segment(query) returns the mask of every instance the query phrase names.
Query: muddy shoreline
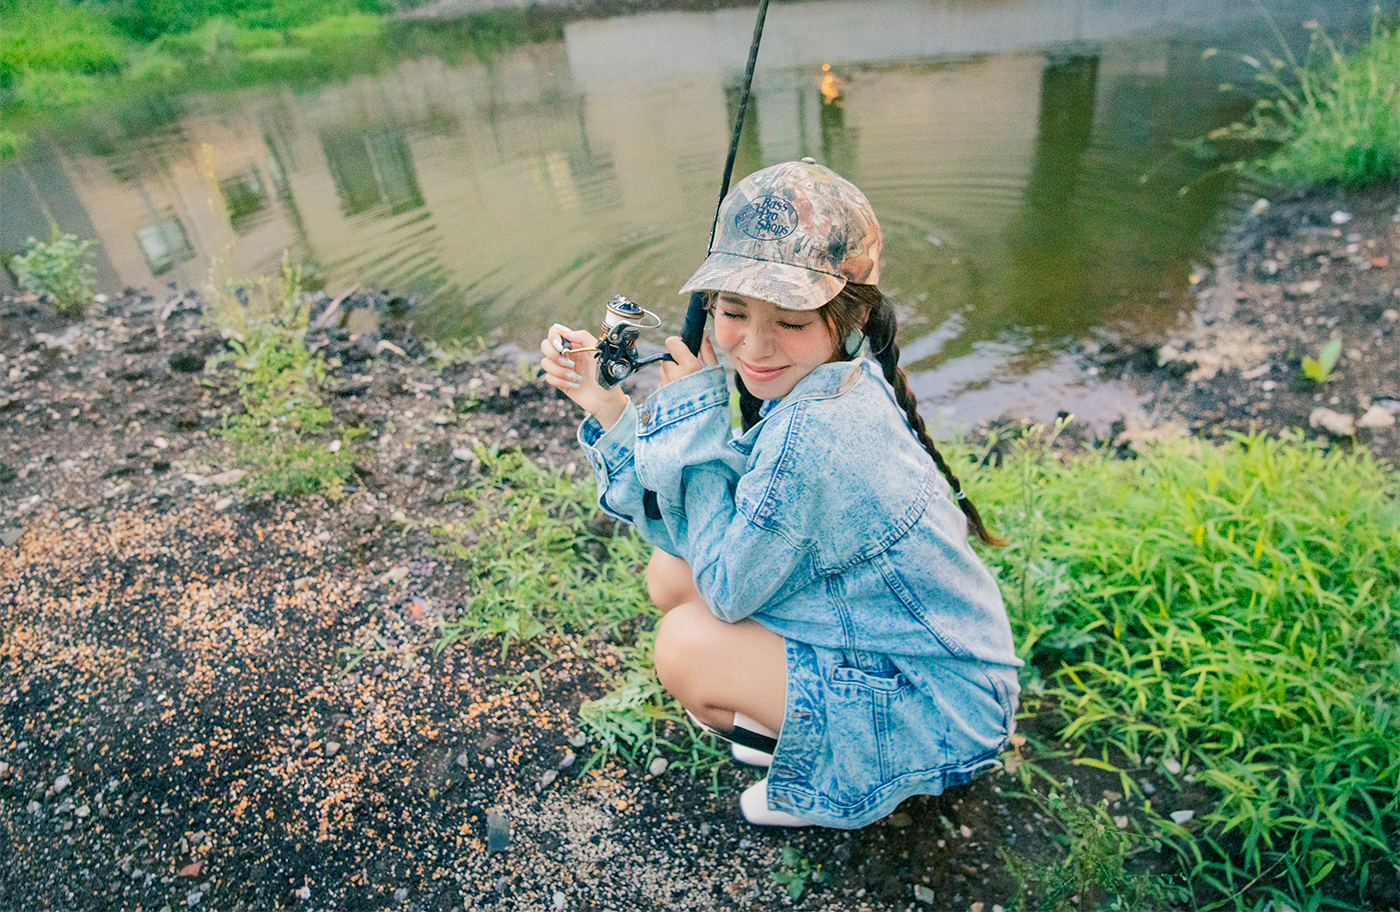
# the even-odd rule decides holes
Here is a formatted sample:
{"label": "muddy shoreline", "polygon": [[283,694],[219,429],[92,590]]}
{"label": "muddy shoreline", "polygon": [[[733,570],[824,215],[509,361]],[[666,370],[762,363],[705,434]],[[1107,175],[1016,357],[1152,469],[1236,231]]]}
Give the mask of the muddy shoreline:
{"label": "muddy shoreline", "polygon": [[[337,422],[368,429],[357,444],[359,481],[343,500],[248,497],[216,426],[239,399],[229,372],[204,370],[223,345],[194,290],[169,298],[134,292],[102,301],[80,323],[68,323],[35,298],[0,299],[0,871],[0,891],[16,909],[683,909],[814,909],[997,908],[1011,887],[995,849],[1011,845],[1033,858],[1054,844],[1030,804],[1007,796],[1014,780],[998,773],[939,799],[911,799],[893,817],[857,832],[757,830],[739,820],[737,794],[756,774],[731,764],[711,782],[609,764],[578,774],[588,745],[577,725],[577,705],[604,692],[615,658],[605,637],[563,633],[505,658],[491,642],[431,653],[433,621],[469,597],[462,571],[440,552],[431,530],[469,508],[446,495],[481,476],[476,446],[512,448],[582,478],[572,405],[536,379],[527,353],[502,348],[451,359],[412,335],[409,302],[381,292],[318,298],[308,342],[324,354],[336,385],[329,398]],[[1199,311],[1160,339],[1086,339],[1079,353],[1087,370],[1121,379],[1146,397],[1150,421],[1065,438],[1129,451],[1150,438],[1190,433],[1218,440],[1254,429],[1367,449],[1391,463],[1400,451],[1400,198],[1388,190],[1365,196],[1282,196],[1259,205],[1226,236],[1210,273],[1198,277]],[[787,846],[824,865],[824,879],[794,904],[771,878]],[[1307,380],[1301,366],[1336,336],[1344,351],[1326,382]],[[348,669],[347,646],[370,657]]]}

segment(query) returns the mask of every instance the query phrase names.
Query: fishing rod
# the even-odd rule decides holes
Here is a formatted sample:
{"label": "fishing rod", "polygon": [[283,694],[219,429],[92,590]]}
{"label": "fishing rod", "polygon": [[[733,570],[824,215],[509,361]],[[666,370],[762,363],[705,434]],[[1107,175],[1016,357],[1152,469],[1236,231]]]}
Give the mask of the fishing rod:
{"label": "fishing rod", "polygon": [[[761,0],[743,80],[735,121],[723,174],[719,196],[707,251],[712,246],[717,229],[720,210],[729,188],[748,101],[769,0]],[[681,338],[692,353],[698,353],[702,340],[707,317],[705,302],[705,292],[696,291],[691,294]],[[739,380],[742,395],[746,391],[742,389],[742,380]]]}
{"label": "fishing rod", "polygon": [[[598,383],[605,388],[611,388],[644,365],[672,358],[664,353],[645,358],[637,357],[636,344],[640,329],[653,328],[661,323],[657,316],[619,294],[607,306],[603,325],[604,333],[593,348],[569,350],[579,352],[595,352],[598,360]],[[713,244],[724,199],[729,190],[769,1],[761,0],[742,83],[735,121],[724,169],[707,251]],[[705,292],[697,291],[691,294],[681,338],[693,355],[699,353],[708,316]],[[745,428],[757,421],[761,401],[746,389],[741,377],[735,376]]]}

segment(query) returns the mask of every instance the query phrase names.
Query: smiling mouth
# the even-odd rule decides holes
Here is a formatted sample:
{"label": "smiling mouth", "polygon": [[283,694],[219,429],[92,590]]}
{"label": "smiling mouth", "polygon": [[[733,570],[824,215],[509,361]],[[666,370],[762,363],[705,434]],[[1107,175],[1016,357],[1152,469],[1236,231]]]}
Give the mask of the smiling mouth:
{"label": "smiling mouth", "polygon": [[786,366],[781,366],[765,368],[760,368],[741,361],[739,362],[743,369],[745,374],[751,378],[758,381],[764,381],[774,379],[786,369]]}

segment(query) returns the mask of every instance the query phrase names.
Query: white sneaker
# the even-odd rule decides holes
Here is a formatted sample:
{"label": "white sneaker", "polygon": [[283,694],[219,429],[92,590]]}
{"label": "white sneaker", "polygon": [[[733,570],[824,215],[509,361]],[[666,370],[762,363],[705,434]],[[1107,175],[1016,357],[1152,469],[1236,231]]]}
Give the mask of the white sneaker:
{"label": "white sneaker", "polygon": [[812,826],[811,822],[783,811],[770,809],[768,805],[767,792],[767,779],[764,778],[746,789],[741,795],[740,805],[743,815],[748,822],[755,825],[795,827]]}

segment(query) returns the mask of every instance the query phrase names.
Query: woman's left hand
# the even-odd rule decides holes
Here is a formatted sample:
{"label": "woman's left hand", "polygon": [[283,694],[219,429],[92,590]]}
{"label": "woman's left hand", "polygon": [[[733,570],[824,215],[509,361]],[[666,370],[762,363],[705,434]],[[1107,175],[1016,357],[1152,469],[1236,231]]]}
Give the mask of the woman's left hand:
{"label": "woman's left hand", "polygon": [[680,378],[699,371],[708,366],[718,365],[718,359],[708,334],[702,340],[699,357],[692,353],[679,336],[670,336],[665,341],[666,347],[674,362],[660,362],[660,385],[664,385]]}

